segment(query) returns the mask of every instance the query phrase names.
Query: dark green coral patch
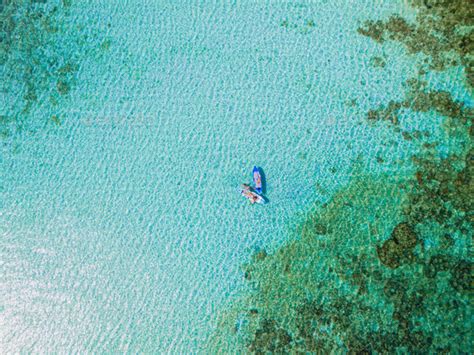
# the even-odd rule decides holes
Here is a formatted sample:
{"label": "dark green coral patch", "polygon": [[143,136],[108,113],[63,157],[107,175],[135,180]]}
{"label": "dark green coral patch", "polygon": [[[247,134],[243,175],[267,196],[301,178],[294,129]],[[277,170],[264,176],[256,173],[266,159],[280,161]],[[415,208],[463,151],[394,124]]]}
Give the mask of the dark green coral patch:
{"label": "dark green coral patch", "polygon": [[407,37],[411,36],[415,30],[415,26],[410,24],[403,18],[397,15],[393,15],[395,16],[391,16],[385,24],[385,31],[387,31],[388,36],[390,40],[398,41],[403,40]]}
{"label": "dark green coral patch", "polygon": [[38,98],[35,87],[32,85],[27,85],[27,90],[24,96],[25,101],[33,102],[37,101]]}
{"label": "dark green coral patch", "polygon": [[59,80],[56,85],[57,90],[59,94],[64,95],[68,94],[70,90],[70,88],[68,84],[65,80]]}
{"label": "dark green coral patch", "polygon": [[[462,102],[456,101],[448,91],[438,91],[426,90],[426,83],[416,79],[410,79],[406,81],[407,89],[403,100],[397,101],[391,100],[388,104],[379,106],[378,108],[369,110],[366,117],[370,121],[385,121],[397,127],[400,122],[400,115],[403,110],[410,110],[414,112],[434,112],[440,115],[451,119],[448,126],[453,128],[466,127],[471,127],[474,116],[473,108],[468,107]],[[418,138],[422,138],[421,134]]]}
{"label": "dark green coral patch", "polygon": [[372,38],[373,40],[377,42],[382,43],[385,41],[384,36],[385,29],[384,28],[384,22],[380,20],[376,20],[378,21],[367,21],[364,23],[364,27],[359,27],[357,30],[359,34]]}
{"label": "dark green coral patch", "polygon": [[404,281],[394,278],[389,278],[386,282],[383,289],[384,294],[392,301],[401,302],[404,298],[407,291],[408,285]]}
{"label": "dark green coral patch", "polygon": [[451,94],[445,91],[430,91],[426,92],[420,91],[411,92],[407,99],[410,103],[410,107],[413,111],[420,112],[426,112],[430,110],[433,110],[445,117],[465,119],[464,112],[464,104],[454,101]]}
{"label": "dark green coral patch", "polygon": [[268,255],[266,251],[265,250],[261,250],[257,252],[254,256],[255,260],[258,261],[263,261],[267,256]]}
{"label": "dark green coral patch", "polygon": [[445,271],[449,271],[452,267],[452,258],[446,255],[439,254],[432,257],[429,260],[424,266],[424,275],[429,278],[434,278],[440,272]]}
{"label": "dark green coral patch", "polygon": [[70,63],[68,63],[62,66],[57,70],[58,74],[66,75],[67,74],[72,74],[78,71],[78,66],[74,64]]}
{"label": "dark green coral patch", "polygon": [[52,115],[51,117],[51,121],[57,125],[59,125],[57,126],[61,125],[61,121],[59,117],[56,115]]}
{"label": "dark green coral patch", "polygon": [[358,27],[358,33],[367,36],[380,43],[382,43],[387,40],[403,41],[411,36],[416,31],[416,27],[410,24],[404,19],[397,15],[392,16],[385,22],[380,20],[374,21],[366,21],[363,27]]}
{"label": "dark green coral patch", "polygon": [[384,242],[382,246],[377,247],[377,253],[380,261],[385,265],[393,269],[398,267],[403,264],[413,262],[414,258],[413,250],[419,241],[417,236],[412,226],[407,223],[399,223],[394,229],[389,239]]}
{"label": "dark green coral patch", "polygon": [[401,249],[394,240],[388,239],[382,246],[377,248],[377,253],[380,260],[383,264],[391,268],[396,268],[401,265],[403,256],[404,256],[404,251],[402,247]]}
{"label": "dark green coral patch", "polygon": [[460,260],[453,269],[451,273],[452,276],[450,282],[451,286],[458,291],[463,292],[467,292],[472,290],[473,280],[472,276],[473,274],[473,263],[469,261],[465,260]]}
{"label": "dark green coral patch", "polygon": [[370,63],[373,67],[378,68],[383,68],[386,66],[386,62],[384,58],[377,56],[371,58]]}
{"label": "dark green coral patch", "polygon": [[275,353],[284,353],[288,351],[292,338],[283,328],[281,328],[275,320],[267,319],[263,319],[260,324],[260,327],[256,331],[253,340],[249,343],[248,349],[250,352],[254,352],[258,354],[264,354],[268,352]]}
{"label": "dark green coral patch", "polygon": [[394,101],[390,101],[388,105],[384,107],[383,105],[376,109],[369,110],[367,114],[367,119],[371,121],[387,121],[395,125],[399,124],[399,120],[398,116],[399,112],[402,107],[402,103]]}
{"label": "dark green coral patch", "polygon": [[331,233],[331,232],[327,224],[321,216],[317,215],[310,215],[303,225],[302,234],[305,236],[309,235],[307,236],[325,235]]}
{"label": "dark green coral patch", "polygon": [[448,255],[436,255],[430,258],[429,262],[424,265],[424,275],[429,278],[435,278],[439,272],[450,272],[450,277],[449,284],[455,289],[460,292],[467,292],[472,290],[473,280],[472,276],[473,272],[473,265],[471,261],[465,260],[460,260]]}
{"label": "dark green coral patch", "polygon": [[422,223],[430,220],[435,221],[446,229],[446,233],[453,234],[460,232],[465,228],[472,229],[472,222],[468,217],[474,206],[474,182],[473,177],[474,167],[474,149],[470,149],[464,156],[452,154],[445,158],[440,159],[430,154],[424,157],[414,157],[414,162],[418,169],[412,184],[413,186],[404,210],[405,215],[412,224]]}

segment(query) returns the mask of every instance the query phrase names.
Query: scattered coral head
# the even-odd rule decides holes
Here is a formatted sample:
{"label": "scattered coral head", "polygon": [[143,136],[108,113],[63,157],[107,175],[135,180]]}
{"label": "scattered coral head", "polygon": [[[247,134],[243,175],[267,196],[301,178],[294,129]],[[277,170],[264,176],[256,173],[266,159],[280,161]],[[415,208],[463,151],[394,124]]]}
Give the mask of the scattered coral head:
{"label": "scattered coral head", "polygon": [[394,229],[389,239],[385,241],[381,247],[377,247],[377,253],[380,261],[385,265],[393,269],[398,268],[400,265],[411,262],[414,258],[413,250],[417,244],[419,240],[413,228],[408,223],[404,222],[397,225]]}

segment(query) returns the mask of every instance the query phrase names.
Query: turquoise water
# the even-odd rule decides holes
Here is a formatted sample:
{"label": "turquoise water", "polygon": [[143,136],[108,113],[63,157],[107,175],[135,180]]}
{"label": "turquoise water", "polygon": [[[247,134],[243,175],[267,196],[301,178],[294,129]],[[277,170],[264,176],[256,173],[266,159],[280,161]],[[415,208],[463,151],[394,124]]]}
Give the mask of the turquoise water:
{"label": "turquoise water", "polygon": [[[393,12],[412,18],[412,10],[402,1],[372,1],[242,2],[128,1],[118,4],[111,1],[74,2],[64,10],[59,1],[56,21],[63,27],[62,44],[48,47],[59,63],[34,70],[36,84],[43,70],[50,73],[50,66],[60,67],[72,57],[77,68],[68,78],[71,88],[67,95],[54,94],[55,75],[36,88],[38,99],[27,113],[21,113],[24,103],[10,94],[24,89],[25,81],[8,74],[23,68],[11,61],[1,67],[11,89],[4,94],[3,117],[21,117],[23,128],[3,138],[1,161],[0,233],[1,237],[0,346],[4,352],[201,352],[220,312],[232,298],[245,291],[242,266],[257,249],[273,250],[293,237],[291,231],[314,201],[326,202],[361,169],[405,175],[405,168],[392,164],[411,155],[412,143],[395,137],[389,127],[367,125],[364,118],[368,109],[400,96],[403,82],[414,73],[407,71],[413,59],[402,55],[404,49],[392,43],[382,48],[355,31],[364,19],[384,17]],[[238,194],[238,184],[250,181],[252,165],[262,166],[267,176],[269,205],[252,207]],[[387,66],[382,70],[370,65],[372,56],[386,56]],[[377,164],[376,157],[383,157],[385,164]],[[456,87],[459,97],[467,94]]]}

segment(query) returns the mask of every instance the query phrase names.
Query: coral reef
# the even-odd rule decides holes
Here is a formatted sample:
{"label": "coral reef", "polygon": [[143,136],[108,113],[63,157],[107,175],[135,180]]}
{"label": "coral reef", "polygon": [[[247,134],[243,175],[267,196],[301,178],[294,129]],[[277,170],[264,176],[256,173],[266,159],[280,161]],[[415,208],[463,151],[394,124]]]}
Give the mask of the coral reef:
{"label": "coral reef", "polygon": [[423,157],[416,155],[413,159],[417,169],[415,177],[411,183],[411,192],[405,208],[405,214],[411,223],[420,223],[432,219],[445,228],[446,233],[462,232],[466,229],[472,228],[472,221],[468,217],[474,206],[474,183],[473,179],[474,159],[474,150],[470,149],[467,153],[460,155],[452,154],[445,158],[438,158],[430,154]]}
{"label": "coral reef", "polygon": [[418,244],[418,238],[412,227],[407,223],[399,223],[394,229],[390,238],[385,241],[382,246],[377,248],[377,253],[380,260],[383,264],[392,268],[398,268],[402,263],[412,262],[414,259],[413,248]]}
{"label": "coral reef", "polygon": [[[229,337],[239,338],[240,342],[232,343],[231,350],[260,354],[267,353],[365,352],[370,353],[464,351],[469,348],[469,314],[468,310],[472,265],[468,260],[459,259],[458,251],[446,236],[439,237],[446,243],[441,243],[430,252],[423,251],[422,244],[427,235],[405,221],[392,224],[387,223],[403,216],[403,207],[407,197],[394,181],[385,176],[366,176],[356,180],[338,194],[324,207],[315,208],[308,216],[300,230],[300,238],[282,247],[273,254],[255,255],[243,270],[252,274],[249,284],[252,291],[247,297],[239,300],[221,322],[216,340],[221,350],[226,348]],[[226,331],[226,322],[231,326],[243,313],[247,314],[245,324],[230,336]],[[461,244],[470,241],[470,236],[456,236]],[[321,234],[320,225],[325,226],[325,234]],[[388,255],[382,256],[381,247]],[[416,225],[420,228],[425,221]]]}
{"label": "coral reef", "polygon": [[411,2],[418,10],[415,23],[410,23],[398,15],[394,15],[385,21],[380,20],[372,21],[367,21],[358,29],[358,33],[371,38],[378,43],[391,40],[402,43],[409,53],[422,53],[426,58],[429,69],[441,71],[452,65],[463,65],[469,85],[474,86],[474,79],[473,36],[474,9],[470,0],[416,0]]}
{"label": "coral reef", "polygon": [[[404,99],[390,102],[368,112],[366,117],[370,121],[385,121],[397,128],[400,123],[402,114],[412,112],[423,113],[430,112],[445,119],[443,124],[447,134],[451,139],[457,139],[457,150],[441,158],[434,148],[439,142],[425,142],[426,137],[418,132],[401,132],[405,140],[416,140],[420,145],[420,152],[412,158],[416,171],[414,177],[407,188],[408,198],[404,211],[407,221],[412,225],[433,221],[448,234],[453,235],[457,233],[465,234],[472,230],[472,222],[468,216],[473,207],[474,191],[472,178],[473,166],[473,151],[469,150],[473,129],[474,109],[461,102],[454,100],[450,92],[441,90],[437,91],[429,89],[426,82],[417,78],[406,80],[407,89]],[[418,12],[415,23],[411,24],[396,15],[385,21],[369,21],[357,31],[381,43],[387,40],[397,41],[404,44],[410,53],[423,53],[425,58],[424,63],[432,63],[429,69],[443,70],[452,65],[464,65],[468,85],[473,86],[472,57],[466,47],[473,34],[474,12],[468,1],[461,0],[449,1],[431,1],[414,2]],[[389,239],[380,250],[383,260],[390,265],[396,265],[389,258],[397,249],[397,244]]]}
{"label": "coral reef", "polygon": [[451,276],[450,285],[457,290],[461,292],[467,292],[472,290],[472,285],[473,263],[469,261],[465,260],[460,260],[451,271]]}
{"label": "coral reef", "polygon": [[12,0],[2,3],[2,10],[0,14],[0,62],[4,76],[0,84],[0,90],[9,97],[2,113],[10,119],[0,121],[0,131],[4,137],[13,136],[15,132],[24,131],[29,131],[31,127],[38,127],[49,123],[51,115],[45,115],[43,122],[32,122],[30,118],[32,109],[38,106],[41,100],[41,105],[49,105],[52,110],[56,110],[59,106],[61,98],[68,95],[75,84],[75,79],[81,59],[86,55],[87,50],[84,45],[83,38],[76,24],[71,21],[67,21],[71,1],[49,0],[42,1]]}
{"label": "coral reef", "polygon": [[275,352],[279,353],[284,352],[289,350],[289,346],[292,340],[291,336],[282,328],[278,326],[274,320],[262,319],[260,326],[254,334],[254,338],[251,342],[248,347],[249,351],[257,353],[265,354],[267,352]]}
{"label": "coral reef", "polygon": [[464,127],[471,127],[474,116],[474,109],[470,107],[466,107],[464,103],[455,101],[450,93],[445,91],[434,91],[426,89],[426,83],[417,79],[410,79],[406,82],[408,89],[405,94],[404,100],[396,101],[391,100],[387,105],[383,105],[375,109],[368,110],[367,119],[371,121],[386,121],[397,126],[400,122],[400,110],[410,110],[414,112],[427,112],[431,111],[442,116],[452,119],[448,122],[453,127],[462,125]]}
{"label": "coral reef", "polygon": [[438,254],[431,257],[424,267],[424,273],[427,278],[435,278],[441,272],[449,272],[450,276],[449,284],[455,289],[460,292],[468,292],[472,290],[472,284],[473,262],[466,260],[459,260],[448,255]]}
{"label": "coral reef", "polygon": [[399,124],[398,112],[402,107],[402,103],[396,102],[391,100],[386,107],[380,107],[377,109],[373,109],[368,111],[367,116],[368,120],[372,120],[376,121],[379,120],[388,121],[393,124]]}

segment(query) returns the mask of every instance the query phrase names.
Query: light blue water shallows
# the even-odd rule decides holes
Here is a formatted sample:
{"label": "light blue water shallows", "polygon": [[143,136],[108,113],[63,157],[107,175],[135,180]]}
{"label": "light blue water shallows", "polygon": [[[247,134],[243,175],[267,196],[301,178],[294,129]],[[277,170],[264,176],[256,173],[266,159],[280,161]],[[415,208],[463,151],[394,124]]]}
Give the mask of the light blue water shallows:
{"label": "light blue water shallows", "polygon": [[[406,63],[393,60],[399,48],[380,47],[355,32],[360,20],[410,11],[400,2],[346,1],[317,1],[295,4],[279,1],[234,2],[230,4],[130,0],[122,2],[91,1],[73,5],[69,21],[96,26],[111,23],[106,36],[112,45],[104,55],[83,59],[75,86],[58,115],[64,120],[60,128],[49,128],[31,135],[13,149],[5,148],[2,153],[2,189],[0,216],[1,254],[0,307],[0,344],[2,352],[19,351],[65,352],[118,351],[200,352],[217,314],[243,284],[239,267],[256,248],[273,248],[286,241],[294,219],[313,201],[326,199],[350,179],[351,163],[361,155],[371,171],[376,171],[375,155],[383,155],[387,160],[403,158],[409,153],[406,143],[385,145],[391,132],[361,124],[367,109],[398,95],[403,81],[412,73],[405,73]],[[237,193],[238,184],[250,181],[253,164],[263,166],[268,179],[268,206],[251,206]],[[368,59],[390,50],[386,69],[372,68]],[[43,120],[57,113],[40,106],[31,119]],[[356,107],[347,104],[352,98],[358,102]]]}

